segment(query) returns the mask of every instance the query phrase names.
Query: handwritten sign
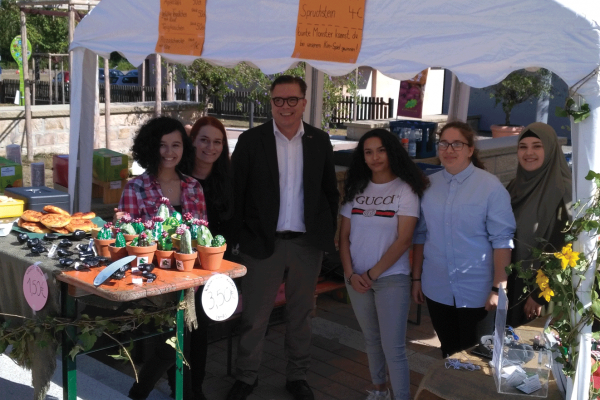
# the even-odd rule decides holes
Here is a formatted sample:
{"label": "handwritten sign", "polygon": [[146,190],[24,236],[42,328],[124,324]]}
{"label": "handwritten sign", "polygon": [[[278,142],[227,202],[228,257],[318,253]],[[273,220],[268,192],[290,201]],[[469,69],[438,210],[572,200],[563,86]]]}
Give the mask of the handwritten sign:
{"label": "handwritten sign", "polygon": [[156,45],[155,51],[158,53],[165,53],[200,56],[202,52],[205,36],[206,14],[206,0],[160,0],[159,27],[159,38]]}
{"label": "handwritten sign", "polygon": [[300,0],[297,26],[295,47],[292,57],[297,58],[349,63],[355,63],[358,57],[361,48],[366,0]]}
{"label": "handwritten sign", "polygon": [[25,298],[29,305],[35,312],[40,310],[46,305],[48,294],[48,285],[43,272],[38,265],[34,264],[34,265],[29,266],[25,273],[23,281],[23,290]]}
{"label": "handwritten sign", "polygon": [[223,321],[230,317],[236,310],[238,303],[238,294],[237,289],[233,281],[229,276],[221,274],[215,274],[208,280],[204,286],[201,298],[203,308],[207,316],[213,320],[218,321]]}

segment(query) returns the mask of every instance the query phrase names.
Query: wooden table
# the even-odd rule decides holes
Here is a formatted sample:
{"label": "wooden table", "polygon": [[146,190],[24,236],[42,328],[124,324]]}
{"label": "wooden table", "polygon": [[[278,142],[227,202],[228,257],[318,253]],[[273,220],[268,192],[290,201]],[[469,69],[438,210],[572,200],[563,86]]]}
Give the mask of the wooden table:
{"label": "wooden table", "polygon": [[[462,369],[457,370],[445,367],[446,360],[440,360],[430,367],[427,373],[422,379],[414,399],[419,400],[437,400],[441,399],[452,400],[496,400],[519,399],[532,399],[533,397],[525,395],[504,394],[498,393],[489,363],[491,360],[471,354],[469,350],[465,350],[451,356],[450,358],[458,359],[462,362],[469,362],[481,366],[481,370],[469,371]],[[548,395],[547,400],[563,400],[556,383],[553,378],[549,380]],[[544,319],[539,318],[526,325],[522,326],[517,330],[533,330],[542,332]]]}
{"label": "wooden table", "polygon": [[[56,275],[56,279],[62,282],[61,295],[61,314],[67,318],[76,318],[76,309],[75,298],[80,296],[93,294],[109,300],[122,302],[166,294],[179,291],[179,299],[183,301],[185,289],[203,285],[213,274],[225,274],[232,278],[240,277],[246,274],[246,268],[242,265],[223,260],[221,267],[218,271],[209,271],[201,269],[194,269],[188,272],[183,272],[173,269],[167,270],[156,268],[152,271],[158,276],[153,283],[133,284],[131,271],[128,271],[122,280],[109,280],[96,288],[93,284],[93,280],[104,267],[80,271],[67,271]],[[76,336],[76,327],[69,327],[62,333],[62,356],[63,400],[76,400],[76,361],[68,355],[75,343],[69,338]],[[181,346],[181,352],[177,352],[176,365],[176,399],[181,400],[183,393],[183,363],[182,356],[183,348],[184,310],[179,308],[176,317],[176,331],[177,339]]]}

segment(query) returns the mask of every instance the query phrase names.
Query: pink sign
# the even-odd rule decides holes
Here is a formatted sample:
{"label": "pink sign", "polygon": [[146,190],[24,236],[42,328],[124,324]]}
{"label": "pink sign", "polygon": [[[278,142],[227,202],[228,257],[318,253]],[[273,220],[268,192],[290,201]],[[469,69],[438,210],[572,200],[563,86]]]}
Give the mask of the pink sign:
{"label": "pink sign", "polygon": [[44,274],[38,265],[30,265],[25,273],[23,281],[23,291],[26,299],[31,308],[35,311],[41,310],[46,305],[48,294],[48,287],[45,275]]}

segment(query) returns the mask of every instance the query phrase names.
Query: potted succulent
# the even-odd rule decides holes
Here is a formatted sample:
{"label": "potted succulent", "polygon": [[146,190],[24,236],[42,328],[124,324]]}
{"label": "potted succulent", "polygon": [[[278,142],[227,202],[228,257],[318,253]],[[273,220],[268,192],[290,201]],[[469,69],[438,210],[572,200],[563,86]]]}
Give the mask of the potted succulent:
{"label": "potted succulent", "polygon": [[152,235],[152,231],[144,231],[137,237],[132,240],[132,242],[128,243],[126,247],[129,255],[135,255],[136,259],[135,266],[142,264],[151,263],[153,262],[155,252],[157,248],[157,245]]}
{"label": "potted succulent", "polygon": [[222,261],[226,247],[225,237],[219,235],[213,236],[206,225],[201,225],[198,235],[198,244],[197,249],[201,267],[207,270],[218,270],[221,266]]}
{"label": "potted succulent", "polygon": [[126,248],[126,241],[123,234],[120,230],[120,228],[114,228],[113,232],[115,235],[115,243],[108,245],[108,249],[110,257],[113,262],[118,260],[127,256],[128,252]]}
{"label": "potted succulent", "polygon": [[551,72],[545,69],[541,68],[534,72],[526,70],[518,70],[511,73],[502,81],[497,84],[490,87],[491,92],[490,96],[495,99],[495,105],[502,104],[502,108],[505,114],[505,125],[491,125],[492,137],[498,137],[514,135],[518,135],[524,126],[511,125],[510,120],[512,109],[517,105],[526,101],[550,94],[552,90],[551,77]]}
{"label": "potted succulent", "polygon": [[168,232],[162,231],[160,236],[157,240],[157,249],[155,253],[157,260],[159,268],[166,269],[170,269],[174,263],[174,256],[173,243],[170,236],[169,236]]}
{"label": "potted succulent", "polygon": [[189,271],[193,269],[197,257],[196,250],[192,246],[191,233],[189,229],[185,229],[181,225],[177,230],[177,232],[181,238],[179,251],[175,251],[174,255],[176,262],[176,266],[179,271]]}
{"label": "potted succulent", "polygon": [[180,241],[181,237],[181,233],[185,230],[191,231],[190,232],[192,242],[191,244],[194,249],[197,245],[197,233],[198,231],[196,223],[200,224],[202,220],[196,220],[190,225],[185,224],[181,224],[171,236],[173,243],[175,247],[180,248],[181,246]]}
{"label": "potted succulent", "polygon": [[113,235],[112,227],[112,223],[108,222],[99,231],[97,236],[94,240],[94,244],[98,255],[105,257],[110,257],[110,253],[108,249],[108,245],[115,243],[115,238]]}
{"label": "potted succulent", "polygon": [[127,243],[131,241],[139,235],[133,225],[133,218],[127,213],[121,217],[117,222],[114,227],[114,229],[119,228],[123,234],[124,237]]}

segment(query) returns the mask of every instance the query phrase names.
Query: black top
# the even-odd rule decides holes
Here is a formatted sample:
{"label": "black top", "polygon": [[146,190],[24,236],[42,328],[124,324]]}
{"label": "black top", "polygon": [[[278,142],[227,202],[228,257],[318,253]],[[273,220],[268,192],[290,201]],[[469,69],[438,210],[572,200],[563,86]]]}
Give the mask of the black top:
{"label": "black top", "polygon": [[181,214],[183,214],[182,205],[175,205],[177,206],[172,206],[174,210],[180,213]]}
{"label": "black top", "polygon": [[[205,185],[205,179],[201,179],[194,177],[202,186],[205,199],[208,227],[213,237],[217,235],[222,235],[228,244],[230,244],[229,239],[230,235],[229,228],[231,217],[223,220],[222,214],[216,209],[215,205],[216,201],[214,192],[209,189],[208,185]],[[230,252],[230,246],[228,246],[226,254]]]}

